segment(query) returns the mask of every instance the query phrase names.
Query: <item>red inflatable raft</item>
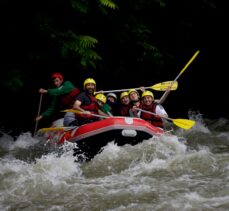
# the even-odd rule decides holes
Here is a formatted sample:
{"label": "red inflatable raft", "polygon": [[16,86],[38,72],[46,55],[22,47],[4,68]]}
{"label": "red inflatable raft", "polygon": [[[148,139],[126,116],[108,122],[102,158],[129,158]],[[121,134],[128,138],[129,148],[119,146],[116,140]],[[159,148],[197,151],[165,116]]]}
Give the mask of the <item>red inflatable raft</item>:
{"label": "red inflatable raft", "polygon": [[113,142],[120,146],[128,144],[134,145],[147,139],[164,134],[164,130],[160,128],[154,126],[146,121],[142,119],[129,117],[110,117],[105,119],[83,125],[76,127],[45,128],[39,130],[39,135],[41,135],[51,142],[59,145],[64,143],[66,141],[77,143],[79,150],[85,154],[89,158],[91,158],[99,152],[100,152],[105,145],[110,142],[115,141]]}

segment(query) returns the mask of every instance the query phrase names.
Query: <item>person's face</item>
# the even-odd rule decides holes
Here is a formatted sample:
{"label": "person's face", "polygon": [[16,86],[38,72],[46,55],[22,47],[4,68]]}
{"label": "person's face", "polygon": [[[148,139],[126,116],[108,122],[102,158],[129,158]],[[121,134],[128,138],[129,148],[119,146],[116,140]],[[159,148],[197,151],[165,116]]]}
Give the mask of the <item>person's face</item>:
{"label": "person's face", "polygon": [[107,100],[109,100],[109,101],[114,103],[116,101],[113,97],[109,96],[108,95]]}
{"label": "person's face", "polygon": [[88,85],[87,83],[85,87],[86,89],[89,94],[93,94],[95,90],[95,85],[92,83],[88,83]]}
{"label": "person's face", "polygon": [[139,95],[135,92],[131,92],[129,95],[129,97],[131,101],[135,101],[139,100]]}
{"label": "person's face", "polygon": [[128,96],[124,96],[121,100],[121,103],[125,105],[128,105],[130,102],[130,100]]}
{"label": "person's face", "polygon": [[54,78],[53,81],[54,84],[57,88],[61,86],[63,82],[64,81],[59,78]]}
{"label": "person's face", "polygon": [[97,101],[97,102],[100,108],[101,107],[105,104],[101,101],[99,100],[97,100]]}
{"label": "person's face", "polygon": [[145,96],[145,98],[144,96],[142,100],[143,104],[147,105],[151,105],[153,101],[153,100],[152,96]]}

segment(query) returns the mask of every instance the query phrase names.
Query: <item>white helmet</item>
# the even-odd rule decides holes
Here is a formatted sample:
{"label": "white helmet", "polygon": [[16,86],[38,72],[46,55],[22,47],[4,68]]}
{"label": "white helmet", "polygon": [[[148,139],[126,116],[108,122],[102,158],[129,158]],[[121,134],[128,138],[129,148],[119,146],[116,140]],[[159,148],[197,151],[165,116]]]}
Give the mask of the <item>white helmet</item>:
{"label": "white helmet", "polygon": [[117,99],[117,95],[114,93],[108,93],[107,95],[107,99],[109,97],[113,97],[116,101]]}

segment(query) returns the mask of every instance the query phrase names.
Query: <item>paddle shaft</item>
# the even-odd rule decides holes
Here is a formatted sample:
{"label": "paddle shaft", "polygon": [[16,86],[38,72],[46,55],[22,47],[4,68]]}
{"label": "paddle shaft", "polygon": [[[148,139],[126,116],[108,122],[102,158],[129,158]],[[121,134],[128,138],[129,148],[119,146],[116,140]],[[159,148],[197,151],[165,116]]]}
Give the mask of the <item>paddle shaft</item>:
{"label": "paddle shaft", "polygon": [[199,50],[195,52],[195,53],[191,58],[180,72],[176,78],[174,79],[173,83],[177,81],[180,76],[187,68],[196,57],[199,53],[200,51]]}
{"label": "paddle shaft", "polygon": [[[102,118],[109,118],[109,116],[105,116],[97,114],[92,114],[94,113],[87,114],[86,112],[86,115],[89,115]],[[83,111],[82,114],[85,114]]]}
{"label": "paddle shaft", "polygon": [[[104,93],[117,92],[129,91],[131,89],[129,88],[127,89],[122,89],[114,90],[100,91],[96,92],[96,94],[100,93]],[[139,90],[142,88],[137,87],[139,88],[130,88],[132,89]],[[146,89],[151,88],[149,87],[143,87]]]}
{"label": "paddle shaft", "polygon": [[[41,92],[40,97],[39,104],[38,108],[37,117],[40,116],[41,107],[43,95]],[[36,133],[38,125],[38,121],[37,120],[35,124],[34,135]]]}
{"label": "paddle shaft", "polygon": [[[76,126],[71,126],[67,127],[57,127],[43,128],[38,131],[40,132],[55,131],[63,130],[65,131],[72,130],[78,127]],[[67,109],[61,112],[68,112],[77,113],[87,114],[86,113],[85,112],[72,109]],[[109,118],[109,116],[105,116],[97,114],[96,114],[90,113],[92,114],[88,114],[86,115],[89,115],[102,118]]]}
{"label": "paddle shaft", "polygon": [[167,117],[156,114],[152,112],[141,109],[137,109],[137,110],[148,113],[154,115],[160,116],[162,118],[169,120],[171,120],[173,123],[174,124],[179,127],[184,129],[187,130],[191,128],[195,125],[195,121],[187,119],[174,119]]}
{"label": "paddle shaft", "polygon": [[[170,89],[172,90],[176,90],[178,85],[176,84],[174,83],[176,82],[170,81],[165,81],[167,82],[163,82],[153,85],[154,86],[142,87],[142,88],[147,89],[153,89],[159,91],[165,91],[167,88],[168,87],[172,88]],[[141,87],[136,87],[138,88],[131,88],[121,89],[115,90],[101,91],[103,90],[96,92],[95,93],[95,94],[100,93],[118,92],[129,91],[130,89],[141,90],[141,88]]]}
{"label": "paddle shaft", "polygon": [[181,75],[187,68],[196,57],[199,53],[199,50],[195,52],[195,53],[183,68],[171,84],[167,89],[161,98],[160,97],[159,104],[162,104],[164,102],[171,90],[172,85],[176,82]]}
{"label": "paddle shaft", "polygon": [[73,109],[67,109],[62,112],[66,112],[79,113],[89,115],[102,118],[109,118],[109,116],[99,115],[100,114],[89,113],[89,114],[83,111],[81,111]]}
{"label": "paddle shaft", "polygon": [[172,121],[174,120],[168,117],[163,116],[149,111],[144,110],[139,108],[134,108],[137,110],[147,113],[151,114],[155,116],[159,116],[159,117]]}

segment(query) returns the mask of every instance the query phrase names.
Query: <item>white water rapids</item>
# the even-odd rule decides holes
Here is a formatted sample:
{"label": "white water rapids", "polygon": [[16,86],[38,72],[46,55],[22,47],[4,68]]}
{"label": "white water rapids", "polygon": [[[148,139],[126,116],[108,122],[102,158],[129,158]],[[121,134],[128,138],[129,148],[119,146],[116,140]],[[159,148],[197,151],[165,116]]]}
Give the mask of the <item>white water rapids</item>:
{"label": "white water rapids", "polygon": [[[210,122],[208,126],[200,121],[190,131],[177,130],[177,137],[164,136],[147,140],[135,146],[126,145],[118,148],[114,143],[109,143],[102,152],[89,162],[76,162],[77,158],[72,156],[74,144],[69,143],[56,150],[48,148],[46,144],[32,137],[30,133],[23,133],[15,139],[9,135],[3,133],[0,139],[0,210],[56,210],[82,210],[87,211],[95,210],[114,211],[139,210],[143,211],[162,210],[184,210],[188,211],[211,210],[229,210],[229,140],[228,121],[224,119],[220,119]],[[179,141],[182,136],[183,141]]]}

